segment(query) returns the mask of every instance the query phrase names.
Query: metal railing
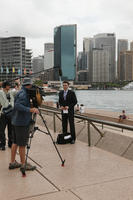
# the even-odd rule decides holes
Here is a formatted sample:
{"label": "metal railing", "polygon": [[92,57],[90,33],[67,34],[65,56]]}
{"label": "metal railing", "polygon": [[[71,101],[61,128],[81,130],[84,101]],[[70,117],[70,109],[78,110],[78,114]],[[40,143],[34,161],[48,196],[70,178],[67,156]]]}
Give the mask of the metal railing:
{"label": "metal railing", "polygon": [[[75,113],[74,116],[75,118],[87,121],[87,125],[88,141],[88,145],[91,146],[91,138],[90,125],[91,125],[97,130],[101,137],[105,136],[103,135],[105,134],[101,132],[94,123],[102,124],[102,126],[105,125],[113,127],[118,127],[116,128],[124,129],[128,130],[133,131],[133,126],[125,125],[127,124],[122,124],[114,122],[103,120],[98,119],[94,118],[89,118],[91,117],[86,116],[83,114]],[[43,112],[50,113],[54,114],[53,115],[53,120],[54,132],[56,132],[56,122],[55,117],[56,117],[61,120],[61,118],[57,115],[60,114],[61,116],[61,110],[59,109],[48,106],[45,106],[44,104],[44,106],[39,109]]]}

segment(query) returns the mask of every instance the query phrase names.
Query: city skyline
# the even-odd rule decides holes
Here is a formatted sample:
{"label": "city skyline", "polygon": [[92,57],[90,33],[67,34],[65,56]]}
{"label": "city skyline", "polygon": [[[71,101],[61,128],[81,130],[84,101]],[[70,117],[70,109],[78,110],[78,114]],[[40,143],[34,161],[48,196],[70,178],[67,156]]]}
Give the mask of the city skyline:
{"label": "city skyline", "polygon": [[78,51],[82,51],[83,47],[83,37],[91,37],[99,33],[116,33],[116,39],[128,39],[130,43],[133,39],[133,30],[132,26],[133,22],[133,4],[132,0],[127,0],[127,3],[123,0],[119,0],[117,1],[113,0],[109,2],[105,0],[93,0],[95,1],[81,0],[72,1],[68,0],[53,0],[49,1],[41,0],[9,0],[5,0],[0,2],[1,11],[0,14],[0,22],[1,26],[0,31],[0,37],[4,37],[19,36],[27,38],[26,43],[26,48],[30,48],[33,52],[33,56],[43,55],[44,51],[44,43],[53,42],[54,34],[54,27],[57,26],[69,24],[77,24],[77,42]]}

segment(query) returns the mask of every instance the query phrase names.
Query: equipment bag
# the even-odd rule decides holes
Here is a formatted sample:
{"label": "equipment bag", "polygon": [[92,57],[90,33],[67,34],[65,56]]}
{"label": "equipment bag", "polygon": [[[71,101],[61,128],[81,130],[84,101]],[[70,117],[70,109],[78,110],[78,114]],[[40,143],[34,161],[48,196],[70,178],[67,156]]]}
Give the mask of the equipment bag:
{"label": "equipment bag", "polygon": [[10,105],[8,105],[8,107],[2,109],[2,112],[5,116],[10,117],[12,116],[13,111],[13,107]]}
{"label": "equipment bag", "polygon": [[67,134],[58,134],[56,143],[59,144],[67,144],[71,142],[72,140],[71,134],[69,133],[65,133]]}

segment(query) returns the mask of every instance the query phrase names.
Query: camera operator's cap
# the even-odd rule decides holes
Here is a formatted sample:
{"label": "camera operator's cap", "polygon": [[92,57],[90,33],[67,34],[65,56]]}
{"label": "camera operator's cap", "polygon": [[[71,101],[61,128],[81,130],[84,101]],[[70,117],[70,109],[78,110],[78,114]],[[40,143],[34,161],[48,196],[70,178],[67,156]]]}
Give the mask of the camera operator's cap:
{"label": "camera operator's cap", "polygon": [[32,85],[33,84],[31,79],[27,77],[25,77],[22,84],[24,86],[28,85]]}

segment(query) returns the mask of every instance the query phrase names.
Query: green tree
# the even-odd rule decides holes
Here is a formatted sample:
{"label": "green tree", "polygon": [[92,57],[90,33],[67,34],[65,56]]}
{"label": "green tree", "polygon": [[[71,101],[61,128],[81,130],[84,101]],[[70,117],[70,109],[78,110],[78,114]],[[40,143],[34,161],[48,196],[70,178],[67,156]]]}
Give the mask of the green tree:
{"label": "green tree", "polygon": [[43,81],[41,80],[36,80],[35,79],[34,84],[41,87],[43,86]]}

